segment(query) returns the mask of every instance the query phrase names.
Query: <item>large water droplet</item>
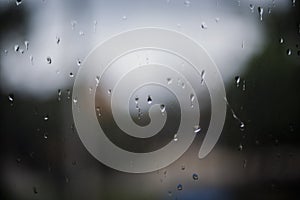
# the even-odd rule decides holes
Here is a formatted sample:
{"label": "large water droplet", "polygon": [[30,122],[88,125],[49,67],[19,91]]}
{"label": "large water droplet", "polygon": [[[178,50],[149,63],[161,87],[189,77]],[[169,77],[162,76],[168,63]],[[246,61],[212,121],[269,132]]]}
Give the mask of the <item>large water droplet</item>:
{"label": "large water droplet", "polygon": [[183,188],[182,184],[178,184],[177,186],[177,190],[181,191]]}
{"label": "large water droplet", "polygon": [[283,42],[284,44],[284,39],[282,38],[281,37],[279,41],[281,45]]}
{"label": "large water droplet", "polygon": [[198,125],[196,125],[193,127],[194,133],[199,133],[201,131],[201,127]]}
{"label": "large water droplet", "polygon": [[236,86],[239,87],[241,78],[239,76],[235,76],[235,78]]}
{"label": "large water droplet", "polygon": [[263,19],[263,8],[262,7],[258,7],[258,11],[260,18],[261,22]]}
{"label": "large water droplet", "polygon": [[14,51],[17,52],[18,52],[20,48],[19,45],[14,45]]}
{"label": "large water droplet", "polygon": [[201,28],[203,29],[207,29],[208,27],[206,23],[204,22],[201,23]]}
{"label": "large water droplet", "polygon": [[195,173],[192,175],[193,179],[194,180],[198,180],[199,176],[198,178],[198,174]]}
{"label": "large water droplet", "polygon": [[152,98],[149,94],[147,100],[148,105],[149,104],[153,103],[152,102]]}
{"label": "large water droplet", "polygon": [[69,75],[72,79],[74,76],[75,75],[71,72],[70,71]]}
{"label": "large water droplet", "polygon": [[16,5],[19,6],[22,2],[22,0],[16,0]]}

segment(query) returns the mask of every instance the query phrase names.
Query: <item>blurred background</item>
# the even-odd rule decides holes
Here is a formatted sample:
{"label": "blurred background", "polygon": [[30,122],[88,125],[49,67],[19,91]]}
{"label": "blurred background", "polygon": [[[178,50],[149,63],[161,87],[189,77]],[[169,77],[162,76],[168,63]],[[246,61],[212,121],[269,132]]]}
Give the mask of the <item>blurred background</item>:
{"label": "blurred background", "polygon": [[[0,149],[0,195],[1,199],[172,199],[284,199],[300,197],[300,137],[299,133],[300,95],[300,0],[214,0],[210,1],[182,0],[123,0],[97,1],[87,0],[0,0]],[[115,34],[138,27],[160,27],[178,31],[191,37],[205,48],[219,68],[225,84],[228,102],[227,115],[222,135],[212,152],[204,159],[198,159],[197,155],[202,139],[197,140],[181,158],[166,168],[151,173],[141,174],[129,174],[116,171],[105,166],[92,157],[82,144],[77,134],[72,117],[72,87],[78,70],[86,55],[98,44]]]}

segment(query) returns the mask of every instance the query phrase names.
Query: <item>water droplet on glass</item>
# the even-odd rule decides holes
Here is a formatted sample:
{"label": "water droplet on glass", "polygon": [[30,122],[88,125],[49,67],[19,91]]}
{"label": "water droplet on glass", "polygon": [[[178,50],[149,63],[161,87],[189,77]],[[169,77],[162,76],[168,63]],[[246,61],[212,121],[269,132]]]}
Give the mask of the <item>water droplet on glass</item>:
{"label": "water droplet on glass", "polygon": [[35,186],[31,189],[33,189],[33,193],[36,194],[38,193],[37,188]]}
{"label": "water droplet on glass", "polygon": [[79,31],[79,35],[82,36],[84,36],[84,32],[83,31]]}
{"label": "water droplet on glass", "polygon": [[61,99],[61,95],[62,93],[61,89],[58,89],[58,101],[62,100]]}
{"label": "water droplet on glass", "polygon": [[76,25],[77,25],[77,21],[76,20],[72,20],[74,21],[71,21],[71,26],[73,31]]}
{"label": "water droplet on glass", "polygon": [[8,54],[8,50],[6,48],[4,51],[5,56],[6,55]]}
{"label": "water droplet on glass", "polygon": [[22,0],[16,0],[16,5],[19,6],[22,2]]}
{"label": "water droplet on glass", "polygon": [[172,191],[168,191],[168,196],[171,197],[172,195]]}
{"label": "water droplet on glass", "polygon": [[192,103],[195,99],[195,95],[194,94],[190,94],[190,100]]}
{"label": "water droplet on glass", "polygon": [[204,22],[201,23],[201,28],[203,29],[207,29],[208,27],[206,23]]}
{"label": "water droplet on glass", "polygon": [[252,4],[250,4],[250,9],[253,14],[254,11],[254,5]]}
{"label": "water droplet on glass", "polygon": [[112,91],[111,88],[110,90],[109,88],[107,92],[110,96]]}
{"label": "water droplet on glass", "polygon": [[268,8],[268,14],[271,14],[272,10],[271,8]]}
{"label": "water droplet on glass", "polygon": [[50,64],[52,63],[52,61],[51,57],[48,56],[46,59],[47,63]]}
{"label": "water droplet on glass", "polygon": [[246,168],[247,164],[247,160],[244,160],[243,163],[243,168]]}
{"label": "water droplet on glass", "polygon": [[71,97],[70,98],[71,94],[71,90],[69,89],[66,90],[67,94],[67,99],[70,99]]}
{"label": "water droplet on glass", "polygon": [[24,53],[24,49],[19,49],[19,51],[22,55]]}
{"label": "water droplet on glass", "polygon": [[70,71],[69,75],[72,79],[74,76],[75,75],[71,72]]}
{"label": "water droplet on glass", "polygon": [[167,83],[170,84],[172,83],[172,79],[171,78],[167,78]]}
{"label": "water droplet on glass", "polygon": [[205,71],[206,70],[202,70],[200,76],[201,78],[200,83],[203,84],[204,83]]}
{"label": "water droplet on glass", "polygon": [[77,59],[77,65],[80,66],[82,62],[80,59]]}
{"label": "water droplet on glass", "polygon": [[33,65],[33,56],[31,54],[29,58],[31,65]]}
{"label": "water droplet on glass", "polygon": [[185,6],[188,7],[190,6],[191,2],[189,0],[185,0],[184,3]]}
{"label": "water droplet on glass", "polygon": [[14,47],[14,51],[17,52],[18,52],[20,47],[18,46],[20,45],[15,45]]}
{"label": "water droplet on glass", "polygon": [[262,7],[258,7],[258,11],[260,18],[261,22],[263,19],[263,8]]}
{"label": "water droplet on glass", "polygon": [[93,23],[94,25],[94,31],[95,33],[97,29],[97,25],[98,23],[95,19]]}
{"label": "water droplet on glass", "polygon": [[10,94],[9,93],[8,98],[9,101],[12,105],[14,101],[14,94]]}
{"label": "water droplet on glass", "polygon": [[96,112],[99,117],[101,116],[100,107],[96,107]]}
{"label": "water droplet on glass", "polygon": [[122,20],[127,20],[127,16],[125,14],[122,18]]}
{"label": "water droplet on glass", "polygon": [[79,99],[75,98],[73,100],[74,104],[77,104],[78,100]]}
{"label": "water droplet on glass", "polygon": [[43,139],[48,139],[48,133],[46,131],[43,136],[45,138]]}
{"label": "water droplet on glass", "polygon": [[56,36],[56,43],[59,44],[61,40],[60,37]]}
{"label": "water droplet on glass", "polygon": [[173,139],[176,143],[178,141],[177,134],[175,134]]}
{"label": "water droplet on glass", "polygon": [[96,76],[95,80],[96,82],[96,86],[98,86],[100,81],[100,76]]}
{"label": "water droplet on glass", "polygon": [[27,51],[29,46],[29,41],[24,41],[24,44]]}
{"label": "water droplet on glass", "polygon": [[163,104],[161,104],[160,107],[161,112],[164,113],[166,108],[165,109],[165,105]]}
{"label": "water droplet on glass", "polygon": [[292,0],[292,6],[295,7],[296,1],[297,0]]}
{"label": "water droplet on glass", "polygon": [[239,87],[240,81],[241,80],[239,76],[235,76],[235,78],[236,86]]}
{"label": "water droplet on glass", "polygon": [[246,89],[246,82],[247,81],[243,80],[243,84],[242,89],[244,92]]}
{"label": "water droplet on glass", "polygon": [[245,125],[241,120],[240,122],[240,130],[243,131],[245,130]]}
{"label": "water droplet on glass", "polygon": [[147,100],[148,105],[149,104],[153,103],[152,102],[152,98],[149,94]]}
{"label": "water droplet on glass", "polygon": [[239,151],[242,151],[243,149],[243,147],[241,143],[238,148]]}
{"label": "water droplet on glass", "polygon": [[201,131],[201,127],[198,125],[196,125],[193,127],[194,133],[199,133]]}
{"label": "water droplet on glass", "polygon": [[287,52],[288,57],[289,56],[292,54],[292,50],[291,49],[287,49],[286,54]]}
{"label": "water droplet on glass", "polygon": [[217,24],[220,20],[220,18],[218,17],[217,18],[216,16],[215,21]]}
{"label": "water droplet on glass", "polygon": [[192,175],[193,179],[194,180],[198,180],[199,176],[198,178],[198,174],[195,173]]}
{"label": "water droplet on glass", "polygon": [[43,117],[44,121],[48,121],[49,120],[49,116],[47,115],[46,115]]}
{"label": "water droplet on glass", "polygon": [[181,191],[183,188],[182,184],[178,184],[177,186],[177,190]]}
{"label": "water droplet on glass", "polygon": [[283,42],[284,44],[284,39],[282,38],[281,37],[279,41],[281,45]]}

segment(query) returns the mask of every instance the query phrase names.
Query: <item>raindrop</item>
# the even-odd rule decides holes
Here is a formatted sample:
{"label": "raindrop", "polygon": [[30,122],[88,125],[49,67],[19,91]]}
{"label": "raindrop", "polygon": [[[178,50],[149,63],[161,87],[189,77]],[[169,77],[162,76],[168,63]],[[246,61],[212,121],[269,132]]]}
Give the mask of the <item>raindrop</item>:
{"label": "raindrop", "polygon": [[242,43],[241,47],[244,48],[245,44],[245,42],[243,40]]}
{"label": "raindrop", "polygon": [[52,61],[51,57],[48,56],[46,59],[47,63],[50,64],[52,63]]}
{"label": "raindrop", "polygon": [[19,50],[22,55],[24,53],[24,49],[21,49]]}
{"label": "raindrop", "polygon": [[27,51],[29,46],[29,41],[24,41],[24,44]]}
{"label": "raindrop", "polygon": [[246,82],[247,81],[243,80],[243,84],[242,89],[244,92],[246,89]]}
{"label": "raindrop", "polygon": [[217,24],[220,20],[220,18],[218,17],[217,18],[216,16],[215,21]]}
{"label": "raindrop", "polygon": [[96,86],[98,86],[100,81],[100,76],[96,76],[95,80],[96,82]]}
{"label": "raindrop", "polygon": [[107,92],[110,96],[112,91],[111,88],[110,90],[109,88]]}
{"label": "raindrop", "polygon": [[166,109],[164,104],[161,104],[160,107],[161,112],[164,113]]}
{"label": "raindrop", "polygon": [[140,97],[135,97],[135,103],[138,104],[139,98]]}
{"label": "raindrop", "polygon": [[167,83],[170,84],[172,83],[172,79],[171,78],[167,78]]}
{"label": "raindrop", "polygon": [[96,111],[98,116],[100,117],[101,115],[100,111],[100,107],[96,107]]}
{"label": "raindrop", "polygon": [[8,54],[8,50],[6,48],[4,51],[5,56],[6,55]]}
{"label": "raindrop", "polygon": [[287,52],[288,57],[289,56],[292,54],[292,50],[291,49],[287,49],[286,54]]}
{"label": "raindrop", "polygon": [[73,31],[76,25],[77,25],[77,21],[76,20],[72,20],[74,21],[71,21],[71,26]]}
{"label": "raindrop", "polygon": [[22,2],[22,0],[16,0],[16,5],[19,6]]}
{"label": "raindrop", "polygon": [[84,36],[84,32],[83,31],[79,31],[79,35],[82,36]]}
{"label": "raindrop", "polygon": [[201,28],[203,29],[207,29],[208,27],[206,23],[204,22],[201,23]]}
{"label": "raindrop", "polygon": [[254,11],[254,5],[252,4],[250,4],[250,9],[253,14]]}
{"label": "raindrop", "polygon": [[235,76],[236,87],[237,86],[238,88],[241,80],[239,76]]}
{"label": "raindrop", "polygon": [[181,164],[181,170],[185,170],[186,168],[187,167],[183,164],[182,166]]}
{"label": "raindrop", "polygon": [[58,89],[58,101],[62,100],[61,99],[62,92],[61,89]]}
{"label": "raindrop", "polygon": [[194,180],[198,180],[199,176],[198,178],[198,174],[195,173],[192,175],[193,179]]}
{"label": "raindrop", "polygon": [[296,1],[297,0],[292,0],[292,6],[295,7]]}
{"label": "raindrop", "polygon": [[80,66],[82,62],[80,59],[77,59],[77,65]]}
{"label": "raindrop", "polygon": [[190,100],[192,103],[195,99],[195,95],[194,94],[190,94]]}
{"label": "raindrop", "polygon": [[168,196],[171,197],[172,195],[172,191],[168,191]]}
{"label": "raindrop", "polygon": [[30,60],[30,62],[33,66],[33,56],[31,54],[29,58]]}
{"label": "raindrop", "polygon": [[127,16],[125,14],[122,18],[122,20],[127,20]]}
{"label": "raindrop", "polygon": [[49,116],[47,115],[46,115],[43,117],[44,121],[48,121],[49,120]]}
{"label": "raindrop", "polygon": [[189,0],[185,0],[184,3],[185,6],[188,7],[190,6],[191,2]]}
{"label": "raindrop", "polygon": [[59,44],[61,40],[60,37],[56,36],[56,43]]}
{"label": "raindrop", "polygon": [[37,188],[35,186],[31,189],[33,189],[33,193],[36,194],[38,193]]}
{"label": "raindrop", "polygon": [[245,125],[241,120],[240,123],[240,130],[243,131],[244,131],[245,127]]}
{"label": "raindrop", "polygon": [[239,151],[242,151],[243,149],[243,147],[241,143],[238,148]]}
{"label": "raindrop", "polygon": [[282,44],[284,43],[284,39],[282,38],[281,37],[279,41],[281,45]]}
{"label": "raindrop", "polygon": [[244,160],[243,163],[243,168],[246,168],[247,164],[247,160]]}
{"label": "raindrop", "polygon": [[46,131],[43,136],[45,138],[43,139],[48,139],[48,133]]}
{"label": "raindrop", "polygon": [[201,77],[200,83],[203,84],[204,83],[205,71],[206,70],[202,70],[200,75]]}
{"label": "raindrop", "polygon": [[271,14],[272,10],[271,8],[268,8],[268,14]]}
{"label": "raindrop", "polygon": [[76,104],[78,101],[78,99],[76,98],[73,99],[74,104]]}
{"label": "raindrop", "polygon": [[177,186],[177,190],[181,191],[183,188],[182,184],[178,184]]}
{"label": "raindrop", "polygon": [[262,7],[258,7],[258,11],[260,18],[261,22],[263,19],[263,8]]}
{"label": "raindrop", "polygon": [[71,72],[70,71],[69,75],[72,79],[74,76],[75,75]]}
{"label": "raindrop", "polygon": [[195,125],[193,128],[194,133],[199,133],[201,131],[201,127],[199,125]]}
{"label": "raindrop", "polygon": [[12,105],[14,101],[14,94],[10,94],[9,93],[8,98],[9,101]]}
{"label": "raindrop", "polygon": [[18,52],[20,48],[19,45],[15,45],[14,47],[14,51],[17,52]]}
{"label": "raindrop", "polygon": [[177,134],[175,134],[173,139],[176,143],[178,141]]}
{"label": "raindrop", "polygon": [[67,94],[67,99],[70,99],[71,93],[70,89],[68,89],[66,90]]}
{"label": "raindrop", "polygon": [[152,102],[152,98],[149,94],[147,100],[148,105],[149,104],[153,103]]}
{"label": "raindrop", "polygon": [[98,23],[95,19],[93,23],[94,25],[94,31],[95,33],[97,29],[97,25]]}

